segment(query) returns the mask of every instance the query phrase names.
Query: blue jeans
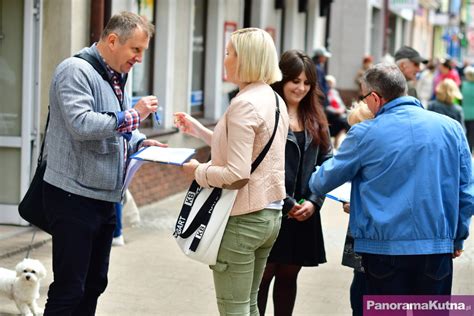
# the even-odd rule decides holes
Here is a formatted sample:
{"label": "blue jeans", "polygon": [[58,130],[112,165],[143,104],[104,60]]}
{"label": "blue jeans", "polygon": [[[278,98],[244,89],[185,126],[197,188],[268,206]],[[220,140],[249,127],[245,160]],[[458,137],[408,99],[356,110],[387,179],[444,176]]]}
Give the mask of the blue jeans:
{"label": "blue jeans", "polygon": [[452,259],[452,254],[411,255],[380,255],[363,253],[362,258],[367,280],[368,294],[373,295],[451,295],[453,266]]}
{"label": "blue jeans", "polygon": [[89,198],[69,193],[45,182],[43,186],[45,211],[48,220],[51,225],[53,241],[53,265],[54,281],[50,286],[44,315],[76,315],[87,316],[95,314],[98,298],[104,291],[108,282],[107,276],[111,246],[116,217],[113,203]]}
{"label": "blue jeans", "polygon": [[281,210],[265,209],[260,211],[243,215],[230,217],[227,225],[219,251],[216,265],[212,266],[216,295],[220,315],[236,315],[243,316],[247,315],[258,316],[257,299],[258,290],[269,254],[279,232],[281,221]]}
{"label": "blue jeans", "polygon": [[122,215],[123,205],[119,202],[115,203],[114,204],[116,215],[116,226],[113,235],[114,238],[122,235]]}

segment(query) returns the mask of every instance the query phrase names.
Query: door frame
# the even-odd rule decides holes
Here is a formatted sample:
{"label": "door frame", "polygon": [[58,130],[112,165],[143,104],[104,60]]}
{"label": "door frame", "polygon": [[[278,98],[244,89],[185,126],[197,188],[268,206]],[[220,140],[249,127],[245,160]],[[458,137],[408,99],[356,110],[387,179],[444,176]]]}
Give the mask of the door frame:
{"label": "door frame", "polygon": [[[22,60],[23,66],[22,71],[21,132],[21,136],[0,136],[0,147],[20,149],[20,174],[18,175],[20,180],[20,195],[18,198],[19,202],[26,192],[28,188],[32,175],[36,168],[36,159],[38,155],[40,143],[40,134],[39,130],[40,122],[40,80],[41,44],[42,0],[24,0],[23,31],[23,43]],[[18,204],[0,204],[0,223],[4,224],[29,225],[29,223],[23,220],[18,213]]]}

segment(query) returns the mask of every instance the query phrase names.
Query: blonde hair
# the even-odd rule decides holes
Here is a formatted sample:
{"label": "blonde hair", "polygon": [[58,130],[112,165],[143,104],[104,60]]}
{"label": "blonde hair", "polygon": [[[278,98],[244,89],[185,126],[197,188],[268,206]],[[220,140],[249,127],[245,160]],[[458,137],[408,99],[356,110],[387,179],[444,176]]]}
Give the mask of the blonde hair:
{"label": "blonde hair", "polygon": [[278,64],[278,55],[272,38],[268,33],[261,29],[257,28],[243,28],[232,33],[230,41],[236,52],[238,62],[236,75],[239,81],[247,83],[262,81],[269,84],[282,80],[282,74]]}
{"label": "blonde hair", "polygon": [[349,111],[347,119],[349,125],[352,126],[363,121],[374,118],[374,114],[371,112],[366,103],[362,102],[359,102],[353,109]]}
{"label": "blonde hair", "polygon": [[455,99],[459,99],[458,100],[462,99],[462,95],[457,85],[452,79],[447,78],[440,82],[436,88],[436,99],[444,103],[449,104],[453,104]]}

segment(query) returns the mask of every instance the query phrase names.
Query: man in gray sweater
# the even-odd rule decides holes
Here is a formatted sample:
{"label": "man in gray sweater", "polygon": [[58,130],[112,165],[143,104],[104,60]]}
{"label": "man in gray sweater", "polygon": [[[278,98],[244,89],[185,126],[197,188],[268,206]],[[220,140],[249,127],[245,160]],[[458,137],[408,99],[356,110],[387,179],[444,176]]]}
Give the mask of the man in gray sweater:
{"label": "man in gray sweater", "polygon": [[158,102],[156,96],[147,96],[140,99],[132,110],[124,89],[126,75],[136,62],[141,62],[155,27],[143,18],[131,12],[123,12],[112,17],[103,31],[99,42],[81,50],[79,54],[60,63],[56,69],[50,88],[50,120],[47,136],[47,167],[44,178],[44,207],[53,237],[53,263],[54,281],[50,286],[44,315],[94,315],[98,298],[107,286],[107,276],[112,237],[116,221],[114,202],[120,202],[123,193],[122,188],[126,167],[126,156],[143,146],[165,146],[154,140],[147,140],[137,129],[141,121],[157,110]]}

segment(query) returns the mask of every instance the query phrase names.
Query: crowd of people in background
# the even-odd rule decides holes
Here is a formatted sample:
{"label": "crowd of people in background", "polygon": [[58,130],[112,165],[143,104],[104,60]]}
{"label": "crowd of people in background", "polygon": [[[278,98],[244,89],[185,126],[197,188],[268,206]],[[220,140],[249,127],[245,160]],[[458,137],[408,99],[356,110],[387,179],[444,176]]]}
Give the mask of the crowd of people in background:
{"label": "crowd of people in background", "polygon": [[[474,63],[471,64],[467,61],[461,62],[451,57],[425,59],[416,50],[408,46],[403,46],[397,50],[393,56],[386,54],[379,62],[395,63],[404,75],[408,85],[407,94],[420,100],[424,108],[433,111],[446,115],[458,121],[464,127],[471,151],[474,147]],[[315,50],[313,60],[316,65],[319,87],[323,96],[321,103],[324,105],[325,113],[328,119],[331,138],[334,149],[338,148],[350,126],[347,121],[347,117],[351,109],[359,105],[357,100],[353,97],[349,98],[342,98],[336,86],[337,78],[330,74],[326,74],[327,62],[332,55],[326,48],[322,47]],[[360,80],[365,72],[374,64],[374,59],[370,54],[362,57],[361,69],[356,70],[354,80],[357,92],[357,98],[363,97]]]}

